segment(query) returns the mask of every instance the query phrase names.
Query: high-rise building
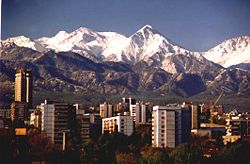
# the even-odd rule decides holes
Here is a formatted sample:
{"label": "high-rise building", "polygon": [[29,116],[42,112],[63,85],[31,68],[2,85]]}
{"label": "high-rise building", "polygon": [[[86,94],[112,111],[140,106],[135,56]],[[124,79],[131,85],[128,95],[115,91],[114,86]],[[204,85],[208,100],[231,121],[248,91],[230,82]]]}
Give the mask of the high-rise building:
{"label": "high-rise building", "polygon": [[102,103],[104,104],[100,104],[100,114],[101,118],[105,118],[112,117],[114,112],[114,110],[113,105],[106,102]]}
{"label": "high-rise building", "polygon": [[101,135],[101,119],[99,114],[93,114],[87,113],[89,114],[77,114],[77,129],[81,143],[85,143],[89,141],[90,139],[95,140]]}
{"label": "high-rise building", "polygon": [[135,112],[135,117],[134,115],[135,120],[135,124],[144,124],[148,123],[150,118],[151,118],[151,114],[150,110],[151,112],[150,106],[151,108],[150,104],[146,103],[142,103],[142,102],[140,103],[136,103]]}
{"label": "high-rise building", "polygon": [[129,112],[130,112],[130,116],[133,116],[133,120],[136,121],[136,99],[130,98],[132,97],[127,98],[123,97],[122,100],[122,102],[127,104]]}
{"label": "high-rise building", "polygon": [[133,122],[133,117],[131,116],[115,116],[117,117],[106,118],[102,119],[102,133],[106,133],[105,132],[109,133],[113,133],[118,132],[128,136],[132,135],[134,129]]}
{"label": "high-rise building", "polygon": [[170,105],[168,106],[155,106],[153,107],[152,120],[152,146],[155,147],[165,147],[174,148],[178,145],[189,141],[191,137],[191,114],[190,109],[184,108],[177,106]]}
{"label": "high-rise building", "polygon": [[123,97],[122,100],[122,102],[128,104],[128,109],[131,113],[132,107],[135,107],[136,103],[136,99],[130,98],[132,97],[127,98]]}
{"label": "high-rise building", "polygon": [[191,109],[192,121],[192,129],[199,129],[200,127],[200,119],[201,107],[198,105],[191,105]]}
{"label": "high-rise building", "polygon": [[76,119],[75,112],[75,108],[74,106],[67,103],[50,101],[45,100],[45,102],[41,104],[42,120],[41,130],[47,135],[54,144],[63,144],[63,133],[64,133],[70,130],[71,126],[72,120]]}
{"label": "high-rise building", "polygon": [[33,83],[32,74],[31,70],[19,69],[16,70],[15,79],[15,101],[18,102],[26,102],[29,109],[33,108],[32,107],[32,95]]}
{"label": "high-rise building", "polygon": [[83,115],[79,114],[75,117],[77,117],[77,130],[79,134],[80,141],[81,143],[85,143],[89,141],[90,139],[90,119],[89,115]]}

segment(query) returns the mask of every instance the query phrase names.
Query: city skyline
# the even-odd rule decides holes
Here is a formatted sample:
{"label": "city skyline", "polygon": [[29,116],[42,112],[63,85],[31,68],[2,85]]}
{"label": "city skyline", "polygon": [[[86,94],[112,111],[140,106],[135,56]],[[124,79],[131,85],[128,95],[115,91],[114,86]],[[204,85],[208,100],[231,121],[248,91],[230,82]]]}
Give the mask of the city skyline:
{"label": "city skyline", "polygon": [[188,2],[182,1],[165,1],[161,0],[147,1],[117,1],[109,0],[104,2],[96,0],[92,1],[87,0],[81,1],[77,0],[71,1],[60,1],[56,0],[50,1],[37,1],[3,0],[2,5],[1,38],[4,39],[11,37],[22,35],[35,39],[44,36],[50,37],[54,35],[59,31],[64,30],[70,32],[80,27],[85,27],[90,28],[96,31],[112,31],[120,33],[126,36],[130,36],[135,31],[147,24],[151,24],[154,29],[161,32],[166,37],[176,43],[192,51],[206,51],[224,40],[235,37],[245,35],[250,35],[250,0],[230,1],[223,0],[219,1],[212,0],[201,2],[197,0],[193,0]]}

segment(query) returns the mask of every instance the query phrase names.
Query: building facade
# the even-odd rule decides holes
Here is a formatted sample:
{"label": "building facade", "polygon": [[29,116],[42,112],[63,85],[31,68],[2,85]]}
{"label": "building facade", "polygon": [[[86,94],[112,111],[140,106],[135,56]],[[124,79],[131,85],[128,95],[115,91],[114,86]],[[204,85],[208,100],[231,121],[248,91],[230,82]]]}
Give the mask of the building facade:
{"label": "building facade", "polygon": [[128,98],[123,97],[122,99],[122,103],[123,103],[127,104],[128,110],[131,114],[132,115],[130,116],[135,115],[135,109],[136,103],[136,99],[130,97]]}
{"label": "building facade", "polygon": [[19,121],[23,122],[27,120],[28,118],[28,107],[26,102],[20,102],[16,101],[11,104],[10,115],[12,121]]}
{"label": "building facade", "polygon": [[201,107],[198,105],[191,105],[191,109],[192,123],[192,127],[190,128],[195,129],[200,129],[200,121]]}
{"label": "building facade", "polygon": [[97,140],[101,134],[101,119],[99,114],[89,113],[87,114],[77,114],[77,125],[78,125],[77,129],[80,141],[82,142],[80,143],[85,143],[89,141],[90,139],[95,140]]}
{"label": "building facade", "polygon": [[152,120],[152,146],[155,147],[165,147],[174,148],[178,145],[189,141],[191,137],[191,114],[190,109],[180,107],[176,106],[155,106],[153,107]]}
{"label": "building facade", "polygon": [[106,118],[102,119],[102,133],[116,133],[114,132],[123,133],[124,135],[131,136],[134,130],[133,117],[131,116],[114,116],[116,117]]}
{"label": "building facade", "polygon": [[144,124],[149,123],[149,121],[152,115],[151,114],[150,104],[144,103],[136,103],[135,116],[133,116],[135,119],[135,124]]}
{"label": "building facade", "polygon": [[10,119],[11,114],[11,110],[9,109],[0,109],[0,118],[4,119],[2,120],[9,119]]}
{"label": "building facade", "polygon": [[101,118],[108,118],[113,116],[114,112],[114,110],[113,105],[106,102],[102,103],[104,104],[100,104],[100,114]]}
{"label": "building facade", "polygon": [[42,129],[41,125],[42,127],[42,112],[40,110],[36,110],[30,114],[30,125],[32,125],[40,130]]}
{"label": "building facade", "polygon": [[69,131],[71,127],[70,125],[72,120],[76,118],[75,113],[75,108],[71,105],[67,103],[61,102],[56,102],[44,100],[46,101],[42,105],[41,103],[42,122],[41,128],[44,133],[48,136],[52,143],[57,144],[63,144],[63,132],[65,132]]}
{"label": "building facade", "polygon": [[31,70],[19,69],[16,70],[15,79],[15,102],[26,102],[27,104],[27,106],[30,110],[32,107],[32,99],[33,81],[32,74]]}
{"label": "building facade", "polygon": [[77,114],[77,121],[78,125],[77,129],[79,134],[79,138],[81,143],[85,143],[89,141],[90,139],[90,117],[89,115],[85,115]]}
{"label": "building facade", "polygon": [[245,137],[250,136],[250,115],[246,115],[242,114],[241,116],[236,116],[230,117],[226,119],[226,135],[223,136],[224,144],[227,144],[229,142],[234,142],[243,137]]}

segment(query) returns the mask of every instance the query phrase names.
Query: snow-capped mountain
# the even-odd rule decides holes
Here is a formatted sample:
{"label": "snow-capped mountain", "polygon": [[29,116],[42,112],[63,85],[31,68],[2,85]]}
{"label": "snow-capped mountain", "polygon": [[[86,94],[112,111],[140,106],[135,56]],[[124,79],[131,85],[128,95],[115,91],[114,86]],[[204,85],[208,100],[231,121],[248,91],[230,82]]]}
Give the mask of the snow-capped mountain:
{"label": "snow-capped mountain", "polygon": [[243,36],[239,37],[227,40],[223,42],[215,47],[204,53],[204,57],[211,61],[212,61],[221,65],[226,68],[232,66],[232,65],[236,65],[242,63],[250,63],[250,37],[248,36]]}
{"label": "snow-capped mountain", "polygon": [[153,66],[159,67],[171,73],[176,73],[179,68],[175,68],[175,65],[170,61],[169,57],[173,55],[180,55],[194,56],[199,60],[205,60],[200,54],[191,52],[173,43],[151,27],[150,25],[146,25],[129,37],[124,36],[120,34],[113,32],[96,32],[90,29],[82,27],[70,33],[63,31],[58,32],[55,36],[51,37],[44,37],[34,40],[28,38],[22,37],[11,38],[4,41],[5,42],[13,42],[19,46],[27,47],[40,52],[46,51],[51,49],[57,52],[66,51],[70,51],[78,53],[90,58],[92,57],[101,61],[120,61],[132,64],[142,61],[144,61],[150,65],[155,65]]}
{"label": "snow-capped mountain", "polygon": [[[34,79],[36,88],[42,90],[46,90],[78,92],[90,92],[119,94],[122,93],[153,93],[174,94],[180,96],[189,97],[200,93],[209,94],[216,94],[221,92],[221,87],[226,88],[227,95],[245,95],[249,96],[249,71],[240,69],[230,68],[226,69],[219,65],[206,59],[201,52],[191,52],[175,44],[155,30],[148,24],[129,37],[113,32],[98,32],[85,28],[80,28],[70,33],[62,31],[51,37],[45,37],[35,40],[23,37],[11,38],[0,42],[0,86],[4,86],[7,80],[12,85],[15,69],[22,67],[26,67],[33,70]],[[242,42],[235,42],[243,47],[247,47],[248,43],[243,46]],[[225,45],[223,48],[229,52],[229,45]]]}
{"label": "snow-capped mountain", "polygon": [[31,39],[24,36],[19,36],[17,37],[9,38],[3,41],[4,42],[0,44],[6,44],[10,43],[8,44],[14,43],[18,46],[21,47],[25,47],[30,48],[37,51],[42,52],[42,51],[46,51],[46,48],[39,43],[38,41],[34,40]]}
{"label": "snow-capped mountain", "polygon": [[58,52],[61,51],[71,51],[76,52],[82,54],[87,53],[91,54],[100,59],[108,61],[124,61],[130,63],[135,63],[142,60],[147,60],[153,55],[158,52],[162,53],[164,57],[174,54],[181,53],[189,53],[188,51],[178,46],[171,43],[164,37],[150,26],[151,25],[146,25],[134,34],[128,38],[120,34],[113,32],[96,32],[90,29],[82,27],[70,33],[64,32],[66,31],[61,31],[53,37],[49,38],[41,38],[36,40],[47,49],[52,49]]}
{"label": "snow-capped mountain", "polygon": [[[54,37],[43,37],[35,40],[22,36],[7,39],[1,42],[1,44],[6,44],[12,42],[21,47],[27,47],[40,52],[51,50],[58,52],[72,51],[96,61],[121,61],[127,63],[134,64],[138,62],[143,61],[152,66],[161,68],[171,73],[176,73],[181,69],[187,72],[191,72],[187,69],[191,67],[188,65],[180,66],[185,63],[181,61],[178,67],[176,63],[178,61],[172,58],[181,59],[178,55],[183,55],[189,58],[189,60],[197,60],[201,65],[207,63],[206,59],[219,64],[225,67],[227,67],[241,63],[250,63],[250,37],[246,36],[227,40],[215,47],[204,53],[198,52],[191,52],[175,44],[149,25],[146,25],[129,37],[113,32],[97,32],[85,27],[81,27],[70,33],[63,31],[58,32]],[[194,62],[184,62],[192,64]]]}

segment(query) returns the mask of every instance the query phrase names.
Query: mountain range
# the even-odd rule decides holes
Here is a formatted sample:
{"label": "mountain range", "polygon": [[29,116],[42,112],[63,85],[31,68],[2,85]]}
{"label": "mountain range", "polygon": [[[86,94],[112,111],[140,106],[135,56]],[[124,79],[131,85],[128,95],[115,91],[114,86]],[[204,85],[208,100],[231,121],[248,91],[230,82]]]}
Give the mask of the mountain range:
{"label": "mountain range", "polygon": [[184,97],[188,97],[203,93],[210,94],[218,94],[223,89],[227,95],[235,95],[250,96],[249,82],[250,78],[250,36],[242,36],[225,41],[213,48],[205,52],[192,52],[174,43],[148,24],[129,37],[113,32],[97,32],[87,28],[82,27],[70,33],[63,31],[58,32],[54,37],[44,37],[37,39],[32,39],[24,36],[20,36],[6,39],[1,41],[0,60],[0,80],[1,86],[13,86],[15,69],[19,67],[27,67],[32,69],[34,77],[34,84],[37,91],[43,90],[81,92],[87,92],[110,93],[115,94],[146,93],[172,94]]}

